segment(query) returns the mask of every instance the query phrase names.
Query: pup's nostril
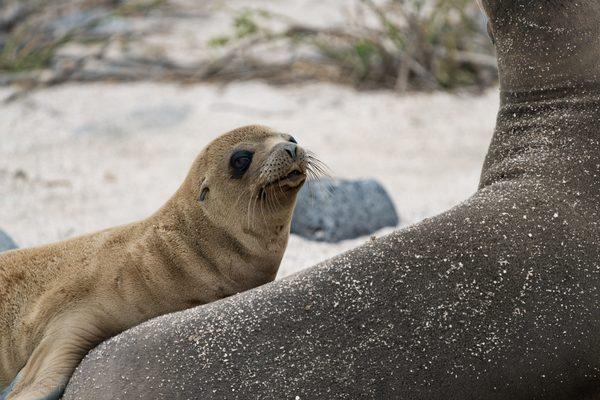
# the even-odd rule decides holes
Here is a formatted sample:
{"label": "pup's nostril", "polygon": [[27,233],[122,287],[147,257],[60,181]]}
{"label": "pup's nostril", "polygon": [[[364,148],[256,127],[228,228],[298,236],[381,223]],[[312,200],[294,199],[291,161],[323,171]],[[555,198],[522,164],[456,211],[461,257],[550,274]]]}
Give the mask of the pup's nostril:
{"label": "pup's nostril", "polygon": [[296,158],[297,150],[296,152],[297,148],[296,144],[292,143],[286,143],[284,146],[285,151],[288,153],[293,160]]}

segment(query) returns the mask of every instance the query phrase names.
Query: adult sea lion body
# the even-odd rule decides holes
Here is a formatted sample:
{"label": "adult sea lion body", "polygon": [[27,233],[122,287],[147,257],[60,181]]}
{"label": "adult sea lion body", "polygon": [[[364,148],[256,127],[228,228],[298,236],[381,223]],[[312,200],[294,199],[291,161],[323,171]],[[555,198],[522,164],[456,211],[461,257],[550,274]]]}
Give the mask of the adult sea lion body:
{"label": "adult sea lion body", "polygon": [[310,169],[310,157],[289,135],[277,133],[265,127],[250,126],[235,130],[220,137],[205,148],[195,161],[185,181],[173,197],[156,213],[144,221],[37,248],[18,250],[0,254],[0,389],[12,383],[0,397],[9,400],[33,400],[58,398],[77,364],[90,348],[100,341],[152,317],[206,303],[258,286],[274,279],[287,243],[296,195]]}
{"label": "adult sea lion body", "polygon": [[[501,87],[501,104],[494,136],[482,173],[479,189],[472,197],[447,212],[343,254],[298,275],[206,306],[163,317],[102,344],[81,363],[65,393],[65,400],[163,398],[243,399],[247,398],[465,400],[560,400],[589,399],[600,390],[600,62],[600,0],[484,0],[498,51]],[[235,363],[231,368],[222,361],[223,353],[234,351]],[[210,332],[210,340],[186,341],[188,336],[203,338]],[[146,367],[130,374],[131,365]]]}

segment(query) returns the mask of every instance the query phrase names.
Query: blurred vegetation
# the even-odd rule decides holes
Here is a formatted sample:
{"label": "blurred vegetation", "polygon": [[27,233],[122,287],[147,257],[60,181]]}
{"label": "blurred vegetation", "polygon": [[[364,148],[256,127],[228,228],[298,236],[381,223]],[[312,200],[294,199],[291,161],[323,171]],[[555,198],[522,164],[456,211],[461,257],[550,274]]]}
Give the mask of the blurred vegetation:
{"label": "blurred vegetation", "polygon": [[[496,82],[497,74],[493,48],[487,35],[483,19],[473,0],[357,0],[352,3],[352,12],[344,16],[342,24],[319,27],[261,9],[246,9],[231,13],[231,27],[207,42],[215,54],[200,50],[198,63],[181,64],[160,54],[142,57],[133,53],[122,52],[119,57],[104,57],[109,42],[134,45],[132,38],[145,36],[136,32],[131,20],[157,10],[177,9],[177,2],[165,0],[0,0],[0,84],[19,83],[27,87],[62,83],[71,80],[170,80],[185,82],[262,79],[281,84],[306,80],[329,81],[352,85],[360,89],[389,88],[399,91],[467,88],[484,88]],[[66,44],[81,44],[94,51],[80,50],[75,56],[61,51]]]}
{"label": "blurred vegetation", "polygon": [[[493,48],[487,35],[481,14],[472,0],[388,0],[376,2],[372,0],[360,0],[360,17],[356,17],[342,26],[318,28],[261,10],[244,10],[233,18],[232,30],[229,34],[215,37],[209,43],[215,47],[238,47],[237,61],[247,69],[254,64],[258,70],[262,61],[248,49],[258,48],[267,44],[283,43],[296,49],[308,50],[309,56],[300,56],[288,65],[283,65],[289,75],[290,68],[298,70],[298,74],[348,83],[361,88],[394,88],[400,91],[415,89],[448,89],[467,86],[485,87],[496,82],[497,74]],[[283,22],[285,28],[277,30],[270,28],[274,22]]]}
{"label": "blurred vegetation", "polygon": [[15,73],[36,70],[50,66],[57,50],[66,43],[79,42],[83,43],[100,42],[107,39],[107,35],[94,30],[98,25],[112,17],[120,15],[129,15],[143,13],[163,3],[166,0],[136,0],[132,1],[112,0],[0,0],[0,72],[10,72]]}

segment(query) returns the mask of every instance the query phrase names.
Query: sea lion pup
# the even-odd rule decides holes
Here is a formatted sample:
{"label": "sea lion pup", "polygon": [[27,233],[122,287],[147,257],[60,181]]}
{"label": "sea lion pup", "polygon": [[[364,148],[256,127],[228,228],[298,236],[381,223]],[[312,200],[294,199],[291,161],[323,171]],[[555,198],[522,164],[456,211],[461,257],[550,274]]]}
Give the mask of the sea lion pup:
{"label": "sea lion pup", "polygon": [[314,174],[315,159],[297,144],[293,137],[259,126],[248,126],[229,132],[209,144],[196,159],[185,181],[172,198],[155,214],[143,221],[37,248],[18,250],[0,254],[0,388],[6,388],[0,396],[2,400],[42,400],[58,399],[76,366],[89,350],[103,340],[153,317],[214,301],[274,280],[288,240],[291,219],[297,193],[309,174]]}

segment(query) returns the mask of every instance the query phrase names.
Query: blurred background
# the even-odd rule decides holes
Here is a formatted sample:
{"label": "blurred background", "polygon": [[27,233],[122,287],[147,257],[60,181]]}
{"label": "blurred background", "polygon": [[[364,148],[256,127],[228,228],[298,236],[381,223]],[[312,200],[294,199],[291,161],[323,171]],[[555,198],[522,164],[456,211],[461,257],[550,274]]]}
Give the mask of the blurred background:
{"label": "blurred background", "polygon": [[[217,135],[242,125],[260,123],[291,134],[328,164],[334,177],[350,179],[374,178],[387,190],[399,218],[398,226],[410,225],[452,207],[476,191],[480,170],[493,130],[498,105],[496,61],[483,18],[473,0],[129,0],[0,0],[0,227],[22,247],[47,243],[143,218],[157,210],[180,185],[197,153]],[[365,242],[370,235],[328,244],[293,235],[279,274],[285,276]],[[387,227],[374,233],[381,236],[395,228]]]}

